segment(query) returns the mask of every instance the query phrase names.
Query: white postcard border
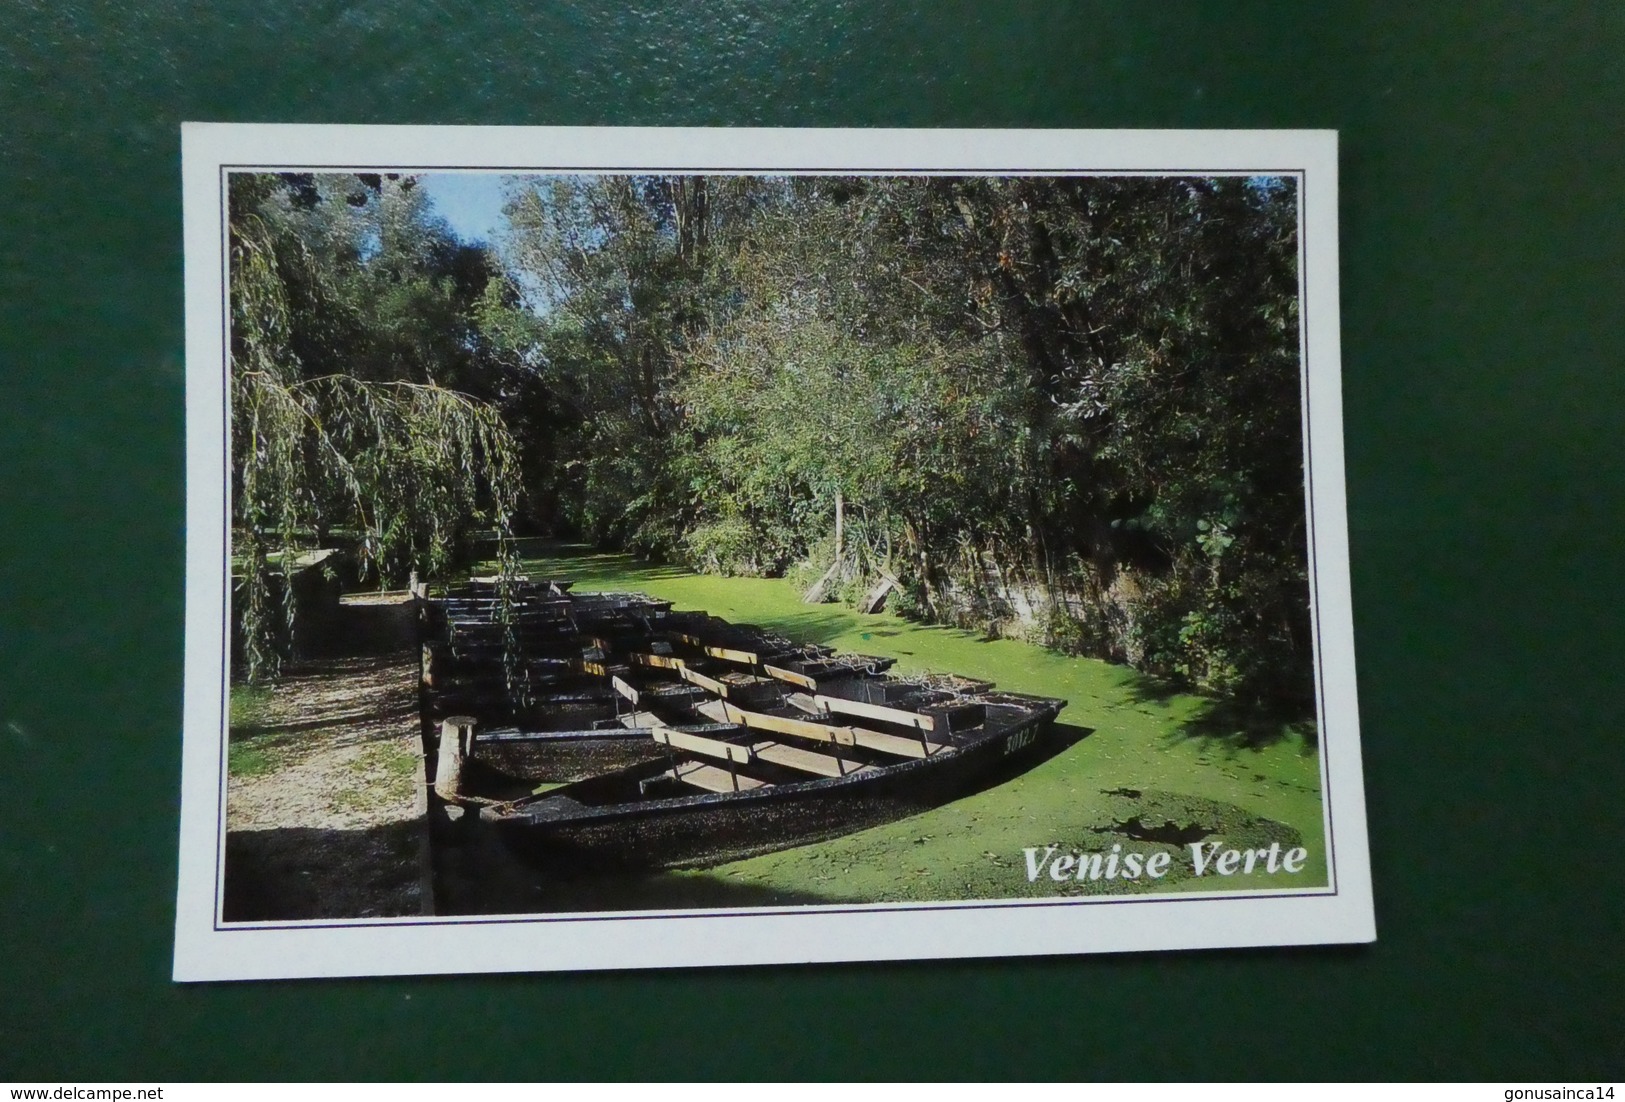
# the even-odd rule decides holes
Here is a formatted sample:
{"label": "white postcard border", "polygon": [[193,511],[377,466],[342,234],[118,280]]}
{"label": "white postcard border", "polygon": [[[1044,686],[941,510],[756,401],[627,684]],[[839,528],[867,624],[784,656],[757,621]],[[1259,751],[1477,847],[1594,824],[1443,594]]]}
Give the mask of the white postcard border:
{"label": "white postcard border", "polygon": [[[182,139],[187,373],[187,564],[183,770],[174,978],[180,981],[861,961],[1362,942],[1375,938],[1359,740],[1344,482],[1338,296],[1337,138],[1333,131],[1175,131],[833,130],[441,127],[185,124]],[[229,538],[225,444],[225,246],[219,175],[226,166],[355,170],[619,171],[1168,174],[1276,173],[1300,178],[1306,459],[1324,818],[1330,887],[1314,890],[763,909],[229,924],[220,923],[225,785],[222,736],[225,722]]]}

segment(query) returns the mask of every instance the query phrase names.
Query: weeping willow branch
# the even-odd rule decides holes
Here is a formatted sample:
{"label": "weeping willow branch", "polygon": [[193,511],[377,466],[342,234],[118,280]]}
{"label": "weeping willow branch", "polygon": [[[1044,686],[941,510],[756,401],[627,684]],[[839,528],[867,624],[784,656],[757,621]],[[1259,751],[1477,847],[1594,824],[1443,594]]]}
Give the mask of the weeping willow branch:
{"label": "weeping willow branch", "polygon": [[[511,535],[519,484],[516,445],[496,410],[465,395],[436,386],[398,382],[366,382],[334,375],[285,384],[264,372],[244,371],[233,377],[234,468],[238,482],[233,521],[246,575],[245,629],[251,678],[278,670],[269,576],[272,557],[280,559],[288,575],[308,533],[313,536],[340,527],[356,535],[361,575],[383,583],[402,578],[413,569],[432,576],[450,566],[460,536],[473,526],[489,526],[497,531],[499,572],[506,579],[518,571]],[[282,586],[282,627],[291,631],[292,604],[287,585]]]}
{"label": "weeping willow branch", "polygon": [[[232,420],[234,545],[244,574],[240,599],[249,678],[276,675],[283,659],[278,637],[292,638],[294,610],[291,583],[295,561],[308,542],[334,529],[349,529],[357,537],[360,573],[384,584],[416,570],[431,576],[450,566],[459,538],[473,526],[489,526],[497,532],[502,617],[512,622],[512,583],[518,564],[511,535],[520,478],[516,444],[496,409],[464,394],[434,385],[399,381],[364,381],[336,373],[302,379],[288,341],[288,303],[266,227],[251,217],[235,232],[232,254]],[[277,594],[273,580],[273,561],[278,561],[285,579]]]}

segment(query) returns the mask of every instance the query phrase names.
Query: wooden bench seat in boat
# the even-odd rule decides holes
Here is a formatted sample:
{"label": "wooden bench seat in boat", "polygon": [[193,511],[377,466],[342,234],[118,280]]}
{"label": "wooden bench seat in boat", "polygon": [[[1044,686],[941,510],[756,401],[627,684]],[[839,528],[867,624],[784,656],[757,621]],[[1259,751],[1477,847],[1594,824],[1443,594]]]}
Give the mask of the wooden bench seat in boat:
{"label": "wooden bench seat in boat", "polygon": [[814,679],[806,675],[778,667],[771,664],[764,663],[762,667],[765,673],[774,678],[805,689],[816,690],[818,686]]}
{"label": "wooden bench seat in boat", "polygon": [[[699,762],[681,764],[660,774],[657,779],[675,780],[710,792],[725,793],[767,787],[767,782],[742,774]],[[646,789],[648,781],[640,783]]]}
{"label": "wooden bench seat in boat", "polygon": [[667,727],[657,727],[650,733],[656,742],[738,764],[748,764],[755,758],[751,747],[723,741],[705,736],[678,731]]}
{"label": "wooden bench seat in boat", "polygon": [[829,777],[839,777],[871,768],[860,763],[845,761],[839,757],[777,742],[767,741],[744,745],[668,728],[657,727],[650,732],[655,741],[680,749],[727,761],[732,765],[749,764],[756,761],[764,761],[796,771]]}
{"label": "wooden bench seat in boat", "polygon": [[823,695],[814,695],[814,703],[826,712],[837,713],[928,731],[935,729],[935,721],[929,716],[916,712],[880,705],[871,704]]}
{"label": "wooden bench seat in boat", "polygon": [[910,738],[860,727],[831,725],[748,711],[724,701],[709,701],[699,706],[698,711],[715,721],[732,723],[751,728],[839,745],[856,745],[897,757],[922,758],[953,750],[951,746],[925,738],[923,732],[919,738]]}
{"label": "wooden bench seat in boat", "polygon": [[845,760],[834,755],[817,752],[779,742],[764,742],[753,745],[752,749],[756,758],[797,771],[828,777],[839,777],[873,770],[873,766]]}

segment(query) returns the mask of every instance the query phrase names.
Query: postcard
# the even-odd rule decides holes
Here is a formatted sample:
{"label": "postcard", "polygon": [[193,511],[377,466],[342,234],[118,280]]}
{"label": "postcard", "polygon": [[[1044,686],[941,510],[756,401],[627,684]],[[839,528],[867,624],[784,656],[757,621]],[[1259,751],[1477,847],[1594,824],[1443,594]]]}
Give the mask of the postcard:
{"label": "postcard", "polygon": [[1375,938],[1361,771],[1342,453],[1336,133],[1325,131],[998,131],[394,127],[189,124],[183,129],[188,485],[183,784],[174,978],[201,980],[833,962],[1364,942]]}

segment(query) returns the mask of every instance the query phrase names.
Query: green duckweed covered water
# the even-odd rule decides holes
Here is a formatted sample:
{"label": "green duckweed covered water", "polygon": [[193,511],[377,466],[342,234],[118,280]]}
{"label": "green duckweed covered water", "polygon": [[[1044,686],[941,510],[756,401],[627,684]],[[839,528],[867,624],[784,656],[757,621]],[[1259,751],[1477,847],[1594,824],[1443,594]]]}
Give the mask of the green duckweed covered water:
{"label": "green duckweed covered water", "polygon": [[[920,901],[1162,891],[1287,890],[1323,887],[1327,881],[1318,754],[1308,726],[1267,728],[1228,723],[1204,697],[1168,691],[1125,667],[950,628],[913,623],[890,614],[864,615],[839,605],[805,605],[793,585],[782,580],[704,576],[623,556],[551,553],[525,559],[532,577],[574,578],[578,591],[633,589],[739,623],[752,623],[795,639],[853,652],[896,657],[895,671],[953,673],[995,681],[1001,689],[1068,699],[1057,725],[1059,751],[1017,776],[935,810],[843,837],[705,870],[658,874],[599,888],[559,886],[558,909]],[[1056,854],[1109,852],[1115,843],[1125,853],[1170,853],[1167,875],[1158,880],[1029,879],[1028,847],[1056,846]],[[1234,848],[1303,847],[1307,855],[1299,872],[1193,876],[1189,843],[1196,838]]]}

